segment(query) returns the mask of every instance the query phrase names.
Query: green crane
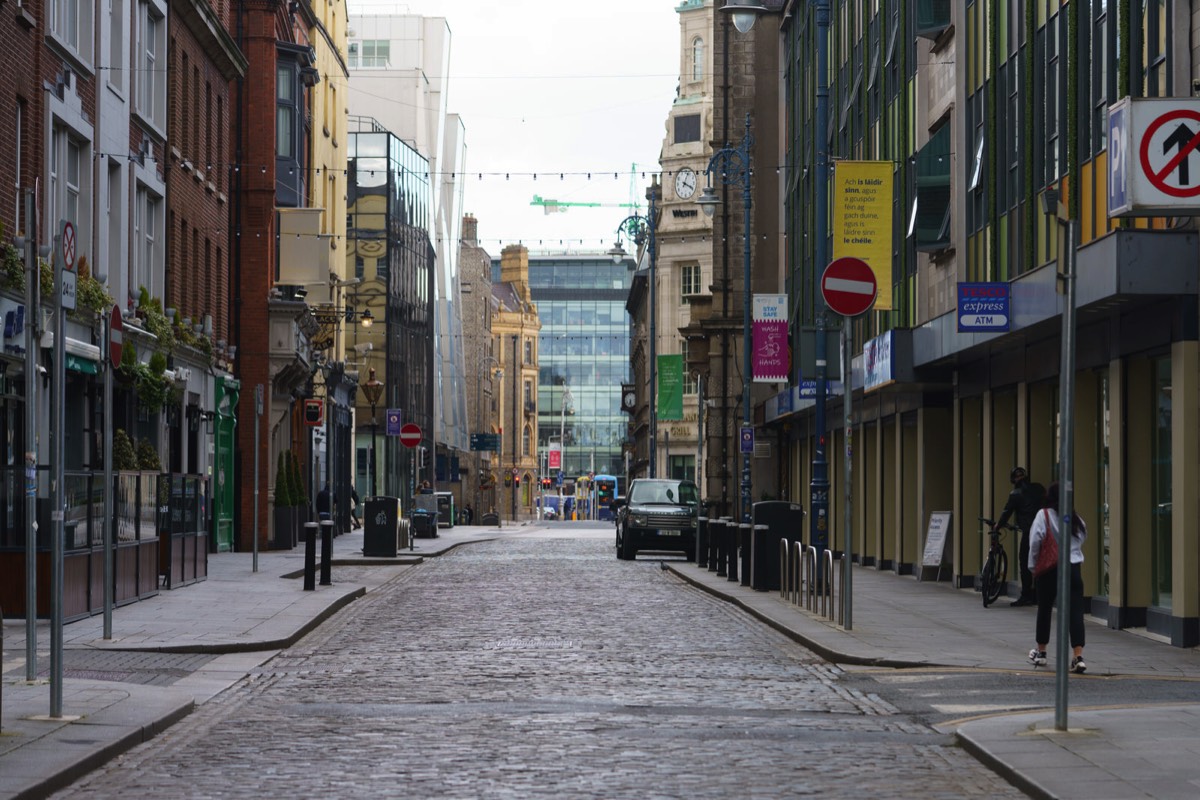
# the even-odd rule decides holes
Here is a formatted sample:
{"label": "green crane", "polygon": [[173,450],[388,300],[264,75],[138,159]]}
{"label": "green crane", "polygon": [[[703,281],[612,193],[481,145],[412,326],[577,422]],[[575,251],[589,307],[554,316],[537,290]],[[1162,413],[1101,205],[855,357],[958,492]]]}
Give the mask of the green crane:
{"label": "green crane", "polygon": [[631,202],[625,203],[608,203],[573,201],[562,201],[551,199],[546,199],[539,195],[534,195],[530,205],[535,206],[542,206],[546,215],[554,213],[564,213],[571,207],[587,207],[596,208],[600,207],[623,208],[639,208],[639,204]]}

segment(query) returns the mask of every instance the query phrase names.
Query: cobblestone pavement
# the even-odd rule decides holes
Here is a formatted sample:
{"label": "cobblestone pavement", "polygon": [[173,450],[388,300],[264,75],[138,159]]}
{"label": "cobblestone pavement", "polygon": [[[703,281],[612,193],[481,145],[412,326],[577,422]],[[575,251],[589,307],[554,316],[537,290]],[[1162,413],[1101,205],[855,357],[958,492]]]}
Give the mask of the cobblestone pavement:
{"label": "cobblestone pavement", "polygon": [[953,739],[900,714],[881,699],[843,686],[843,672],[732,607],[686,585],[652,561],[620,562],[604,540],[507,540],[476,544],[409,570],[386,587],[349,607],[309,636],[160,736],[119,758],[57,796],[69,798],[135,796],[184,797],[522,797],[687,798],[772,797],[1022,797],[1020,793],[955,746]]}

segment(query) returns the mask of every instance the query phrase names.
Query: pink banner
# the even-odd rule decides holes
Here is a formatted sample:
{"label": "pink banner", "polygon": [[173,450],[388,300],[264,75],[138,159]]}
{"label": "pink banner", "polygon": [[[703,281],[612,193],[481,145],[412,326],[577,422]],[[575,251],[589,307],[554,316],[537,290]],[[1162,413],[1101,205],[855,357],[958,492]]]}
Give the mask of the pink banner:
{"label": "pink banner", "polygon": [[788,379],[789,356],[787,341],[787,322],[783,320],[759,320],[753,322],[752,349],[753,371],[753,380],[757,382],[782,382]]}

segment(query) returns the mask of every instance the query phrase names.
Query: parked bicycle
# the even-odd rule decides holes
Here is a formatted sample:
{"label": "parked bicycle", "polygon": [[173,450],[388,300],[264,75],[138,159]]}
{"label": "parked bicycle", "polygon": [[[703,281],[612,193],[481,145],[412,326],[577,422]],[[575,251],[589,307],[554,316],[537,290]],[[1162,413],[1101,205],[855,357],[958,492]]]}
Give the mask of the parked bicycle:
{"label": "parked bicycle", "polygon": [[998,524],[988,518],[980,517],[979,521],[985,526],[981,531],[990,537],[990,544],[980,577],[980,584],[984,608],[989,606],[1006,590],[1008,566],[1007,555],[1001,541],[1002,533],[1005,529],[1018,532],[1017,526],[1009,524]]}

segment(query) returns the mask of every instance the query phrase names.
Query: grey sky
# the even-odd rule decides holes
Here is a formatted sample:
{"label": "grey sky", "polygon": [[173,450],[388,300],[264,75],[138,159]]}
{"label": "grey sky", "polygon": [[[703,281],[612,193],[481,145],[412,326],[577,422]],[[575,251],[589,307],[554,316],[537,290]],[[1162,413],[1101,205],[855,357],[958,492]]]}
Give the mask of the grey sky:
{"label": "grey sky", "polygon": [[[618,205],[637,201],[644,207],[644,188],[657,164],[667,117],[678,80],[679,30],[676,0],[507,0],[414,0],[405,4],[375,0],[348,0],[350,13],[405,13],[446,17],[452,34],[449,110],[460,115],[466,128],[467,156],[464,210],[479,218],[479,235],[489,253],[498,254],[502,245],[522,241],[533,250],[610,248],[618,223],[633,210]],[[541,207],[529,205],[535,195],[559,201],[606,204],[601,208],[569,207],[565,212],[546,215]],[[631,184],[631,165],[637,164],[636,180]]]}

